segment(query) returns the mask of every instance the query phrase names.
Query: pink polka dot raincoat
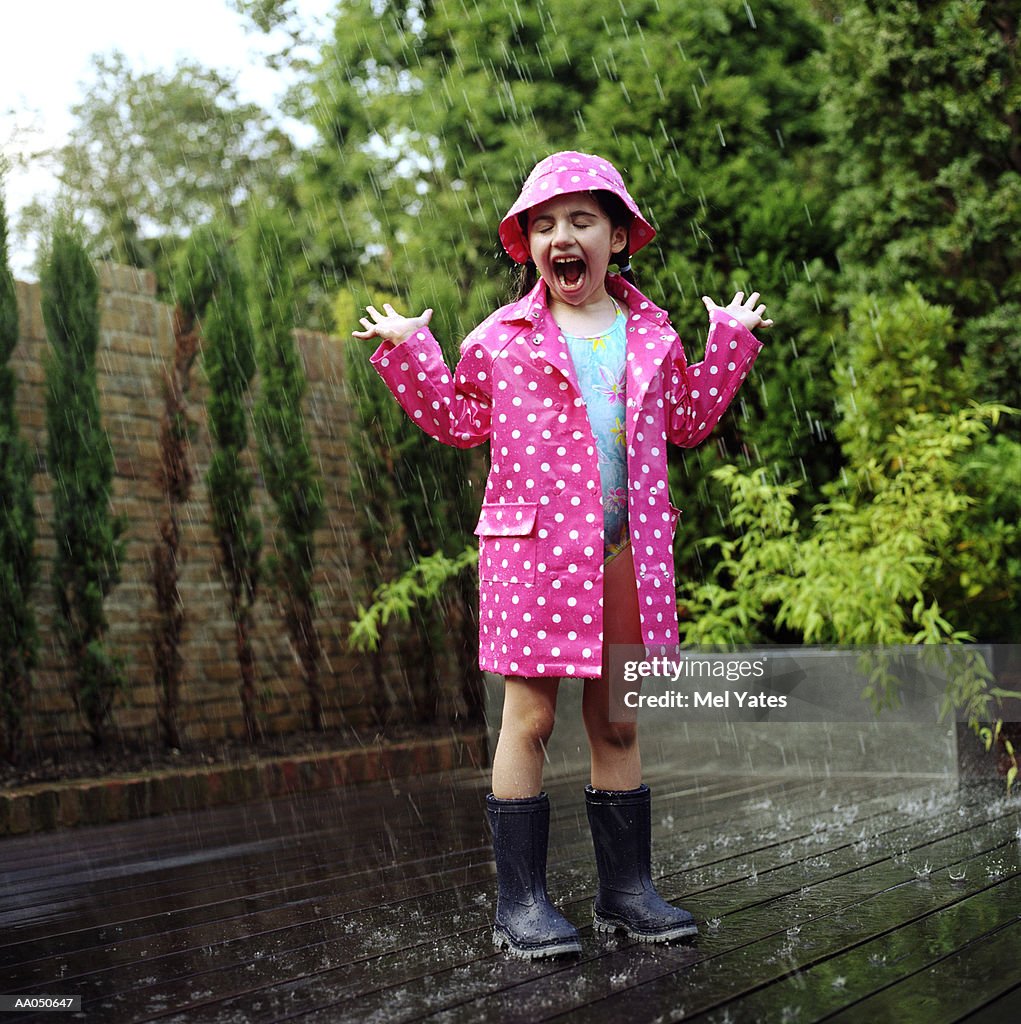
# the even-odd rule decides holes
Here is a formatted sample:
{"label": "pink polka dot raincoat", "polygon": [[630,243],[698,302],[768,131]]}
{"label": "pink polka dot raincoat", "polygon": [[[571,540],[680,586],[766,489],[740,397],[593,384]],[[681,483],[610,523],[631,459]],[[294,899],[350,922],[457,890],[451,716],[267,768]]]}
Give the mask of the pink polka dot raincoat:
{"label": "pink polka dot raincoat", "polygon": [[[566,343],[547,306],[546,285],[541,280],[527,296],[496,311],[465,339],[453,374],[445,364],[438,343],[427,328],[397,346],[384,341],[370,359],[407,414],[436,440],[462,449],[490,442],[491,465],[478,524],[480,596],[480,667],[488,672],[529,677],[599,677],[601,670],[603,583],[602,497],[594,438]],[[690,367],[666,313],[623,279],[610,274],[606,286],[628,315],[625,420],[629,489],[629,526],[645,646],[653,650],[676,645],[678,636],[672,542],[678,511],[669,503],[666,442],[689,448],[708,437],[749,371],[761,346],[750,332],[720,308],[712,313],[705,360]]]}

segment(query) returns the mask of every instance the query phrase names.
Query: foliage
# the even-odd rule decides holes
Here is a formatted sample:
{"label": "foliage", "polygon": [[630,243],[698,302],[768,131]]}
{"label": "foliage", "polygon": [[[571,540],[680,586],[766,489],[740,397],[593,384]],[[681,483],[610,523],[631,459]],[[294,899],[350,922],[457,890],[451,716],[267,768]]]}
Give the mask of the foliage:
{"label": "foliage", "polygon": [[[844,346],[844,359],[835,371],[839,420],[835,429],[852,472],[862,470],[873,456],[893,462],[900,454],[886,442],[918,413],[931,413],[950,418],[970,404],[979,388],[980,368],[968,359],[959,364],[946,356],[956,345],[952,309],[927,303],[915,286],[908,284],[900,296],[864,297],[852,309]],[[958,540],[939,552],[942,567],[933,593],[961,631],[991,639],[1007,623],[1017,621],[1010,609],[1017,609],[1017,582],[1021,581],[1018,488],[1009,484],[1021,482],[1021,448],[1000,430],[999,435],[975,446],[955,461],[955,491],[972,499],[963,511]]]}
{"label": "foliage", "polygon": [[311,61],[303,54],[311,44],[308,11],[299,10],[295,0],[227,0],[227,5],[245,18],[251,27],[268,36],[274,35],[280,43],[279,49],[267,54],[265,59],[268,66],[277,70],[285,68],[307,70]]}
{"label": "foliage", "polygon": [[971,353],[982,368],[977,397],[1021,406],[1021,273],[1012,255],[1021,243],[1021,67],[1016,6],[1004,0],[939,0],[924,5],[850,0],[830,35],[824,59],[828,73],[823,90],[832,166],[839,189],[833,217],[842,237],[840,252],[845,282],[854,291],[897,291],[912,281],[926,299],[951,305],[960,349]]}
{"label": "foliage", "polygon": [[[1009,792],[1017,779],[1019,767],[1017,752],[1011,741],[1004,733],[1003,728],[1004,724],[1002,720],[997,720],[990,726],[983,726],[978,729],[978,735],[983,742],[987,752],[991,751],[994,746],[1000,745],[1005,753],[1008,764],[1005,778],[1006,786]],[[1008,697],[1018,695],[1001,691],[996,694]]]}
{"label": "foliage", "polygon": [[[472,455],[438,446],[405,416],[368,360],[371,348],[356,340],[345,345],[345,372],[352,409],[351,456],[356,469],[350,480],[353,505],[360,510],[358,533],[361,546],[366,600],[384,581],[412,570],[417,559],[445,550],[462,550],[467,543],[473,521],[471,468],[475,465]],[[412,698],[420,716],[433,716],[439,691],[441,667],[434,651],[449,650],[456,656],[462,680],[468,717],[475,720],[482,711],[481,676],[478,667],[477,630],[467,625],[475,623],[476,587],[462,576],[451,608],[422,601],[417,615],[410,618],[414,636],[408,641],[399,631],[393,638],[403,646],[417,645],[418,654],[406,660]],[[340,293],[335,307],[339,322],[354,325],[358,309],[370,302],[399,301],[396,297],[347,291]],[[380,677],[373,690],[381,701],[385,693]],[[382,705],[376,707],[377,718],[384,716]],[[386,638],[380,637],[380,651]]]}
{"label": "foliage", "polygon": [[250,221],[248,256],[251,307],[253,312],[260,386],[254,409],[254,422],[261,469],[268,492],[275,506],[279,528],[276,539],[277,554],[268,559],[267,567],[283,597],[284,618],[293,647],[300,664],[309,701],[308,714],[313,728],[323,730],[324,724],[319,668],[321,645],[315,621],[315,596],[313,586],[316,550],[315,533],[324,520],[324,499],[322,485],[311,450],[302,407],[306,386],[306,377],[294,336],[294,288],[287,250],[294,247],[288,219],[277,210],[266,206],[259,208]]}
{"label": "foliage", "polygon": [[[246,198],[284,178],[293,159],[289,137],[270,123],[268,115],[255,104],[241,103],[234,85],[219,73],[191,62],[182,62],[171,72],[135,72],[122,52],[94,57],[95,81],[71,111],[76,123],[66,144],[51,154],[65,200],[85,218],[94,232],[93,249],[100,258],[158,271],[162,285],[168,288],[174,256],[180,242],[195,226],[220,219],[238,224]],[[46,210],[39,201],[25,213],[30,223],[46,222]]]}
{"label": "foliage", "polygon": [[192,235],[180,261],[177,291],[179,305],[197,311],[200,317],[204,369],[209,385],[207,411],[213,450],[206,479],[215,535],[218,540],[220,567],[235,628],[237,655],[241,675],[240,692],[246,730],[250,740],[260,735],[255,692],[255,659],[251,636],[253,608],[259,583],[262,529],[252,505],[252,475],[244,461],[248,438],[246,399],[255,370],[255,345],[247,301],[246,287],[237,256],[225,237],[213,229],[201,229]]}
{"label": "foliage", "polygon": [[53,483],[54,535],[58,539],[52,577],[58,613],[56,624],[74,676],[74,698],[94,745],[103,744],[113,701],[124,680],[121,666],[104,642],[108,624],[103,601],[120,580],[124,522],[109,512],[115,461],[108,436],[102,426],[96,372],[96,352],[99,339],[98,278],[78,230],[69,222],[58,224],[42,274],[42,310],[50,345],[45,367],[46,385],[47,458]]}
{"label": "foliage", "polygon": [[947,413],[973,398],[974,375],[947,358],[954,336],[952,312],[948,307],[928,304],[914,284],[908,284],[900,297],[883,295],[860,298],[852,311],[844,348],[847,357],[835,370],[838,389],[837,410],[841,417],[834,430],[850,463],[860,465],[883,445],[888,437],[915,412]]}
{"label": "foliage", "polygon": [[250,19],[253,25],[264,33],[268,33],[285,24],[295,15],[294,7],[294,0],[228,0],[228,6]]}
{"label": "foliage", "polygon": [[947,598],[962,610],[961,621],[971,633],[993,642],[1014,643],[1018,640],[1016,624],[1021,620],[1021,514],[1018,507],[1021,490],[1021,443],[1000,433],[987,443],[971,452],[963,464],[963,488],[977,498],[966,512],[965,539],[952,551],[950,583],[955,593]]}
{"label": "foliage", "polygon": [[[934,357],[950,339],[948,310],[931,307],[911,288],[898,300],[862,301],[851,316],[849,361],[836,375],[842,420],[836,432],[844,441],[848,462],[842,481],[827,488],[827,500],[815,506],[810,525],[798,520],[792,499],[798,485],[772,483],[763,472],[743,472],[730,465],[714,472],[730,493],[731,536],[706,540],[721,556],[709,582],[682,587],[685,608],[684,637],[688,643],[753,642],[775,637],[777,630],[800,642],[848,645],[954,643],[973,638],[960,624],[968,620],[969,606],[983,591],[1003,589],[1004,538],[987,538],[976,556],[971,519],[988,480],[976,490],[973,458],[990,448],[989,432],[1008,409],[997,404],[945,400],[968,390],[967,374],[951,367],[937,372]],[[962,683],[953,697],[972,714],[987,697],[987,680],[975,676],[970,689]],[[957,581],[966,565],[978,590],[962,593]],[[872,695],[880,704],[892,700],[894,695],[879,684]],[[974,569],[977,556],[985,575]]]}
{"label": "foliage", "polygon": [[33,548],[36,530],[33,490],[33,458],[31,448],[21,436],[15,410],[17,380],[9,363],[19,338],[19,319],[14,282],[8,260],[6,204],[0,191],[0,741],[0,751],[12,764],[20,758],[24,742],[24,719],[28,708],[31,686],[31,673],[37,661],[38,635],[30,596],[39,571]]}
{"label": "foliage", "polygon": [[[118,54],[100,60],[101,80],[78,112],[80,130],[61,156],[69,189],[77,169],[102,168],[94,216],[104,225],[105,251],[151,266],[157,245],[173,251],[192,225],[221,215],[233,226],[246,222],[251,196],[268,197],[302,243],[284,250],[301,322],[349,333],[363,304],[390,298],[399,309],[435,308],[433,328],[452,364],[460,337],[509,296],[512,268],[498,245],[495,227],[535,159],[559,147],[595,150],[615,160],[660,236],[634,260],[640,286],[671,311],[690,358],[698,358],[705,337],[700,295],[758,288],[778,320],[755,369],[711,445],[671,455],[671,485],[686,513],[676,554],[704,631],[784,640],[809,635],[971,636],[1013,640],[1021,602],[1021,441],[1014,418],[990,431],[995,408],[1021,404],[1021,299],[1016,259],[1021,221],[1021,125],[1016,14],[1006,0],[939,0],[926,6],[890,0],[694,0],[546,0],[508,5],[501,0],[348,0],[336,8],[334,35],[288,100],[289,110],[319,131],[317,144],[300,155],[214,74],[185,66],[171,75],[133,75]],[[432,553],[465,551],[481,488],[481,461],[434,444],[400,413],[367,362],[365,346],[347,343],[347,382],[353,405],[354,488],[366,569],[364,599]],[[291,0],[230,0],[259,30],[291,37],[272,61],[296,60],[307,41]],[[421,600],[412,621],[426,645],[447,642],[451,610]],[[457,606],[464,624],[475,601],[470,573],[459,573]],[[429,654],[412,666],[426,700],[437,669]],[[852,566],[889,586],[864,588],[881,609],[863,599]],[[760,547],[746,546],[744,515]],[[791,571],[801,591],[781,590]]]}
{"label": "foliage", "polygon": [[407,623],[422,605],[435,602],[446,587],[466,569],[477,565],[478,549],[471,545],[453,559],[440,551],[420,559],[403,574],[394,580],[381,585],[374,591],[372,603],[367,607],[359,603],[357,610],[358,617],[352,624],[350,643],[354,650],[369,651],[376,649],[380,643],[386,626],[394,617]]}
{"label": "foliage", "polygon": [[[351,290],[403,294],[404,307],[435,307],[434,334],[453,342],[508,297],[510,262],[499,248],[495,227],[535,159],[559,147],[601,151],[617,162],[661,236],[634,261],[640,285],[671,310],[690,354],[697,359],[706,334],[700,295],[756,286],[782,311],[782,337],[771,338],[756,374],[714,448],[675,455],[675,474],[684,478],[687,529],[680,553],[684,573],[693,571],[690,538],[711,531],[718,496],[707,472],[729,453],[789,471],[803,466],[815,486],[832,476],[836,448],[825,427],[831,405],[829,329],[833,242],[827,219],[831,177],[814,172],[809,153],[823,139],[815,112],[820,72],[811,58],[825,39],[809,5],[790,1],[757,4],[752,18],[745,3],[644,2],[630,5],[625,19],[616,0],[547,0],[530,5],[376,2],[346,4],[313,86],[316,101],[312,109],[322,140],[309,161],[306,183],[324,220],[314,233],[365,253],[346,285]],[[648,40],[663,38],[672,45],[651,47]]]}
{"label": "foliage", "polygon": [[[356,601],[368,601],[385,580],[396,573],[395,563],[405,552],[404,544],[397,543],[400,533],[399,519],[396,512],[399,496],[396,489],[393,469],[402,447],[397,438],[407,432],[401,422],[403,413],[369,362],[364,346],[350,339],[344,345],[344,374],[347,393],[350,397],[351,421],[348,450],[352,469],[349,484],[352,507],[358,511],[355,528],[360,554],[360,593],[353,596]],[[371,707],[377,725],[385,722],[388,702],[397,700],[387,690],[380,653],[384,648],[387,634],[381,631],[373,648],[376,653],[372,660]],[[338,293],[333,307],[337,324],[356,324],[358,313],[355,295],[345,290]],[[397,301],[396,297],[375,295],[375,302]],[[400,564],[407,566],[406,556]]]}
{"label": "foliage", "polygon": [[760,472],[743,472],[730,465],[713,472],[731,491],[731,520],[739,539],[710,538],[705,543],[719,547],[722,556],[710,582],[682,587],[685,620],[681,627],[686,644],[747,643],[763,640],[771,625],[789,630],[803,643],[883,646],[924,643],[954,643],[972,638],[954,627],[936,597],[944,567],[944,551],[961,540],[966,511],[972,501],[958,489],[962,474],[960,456],[981,441],[1002,409],[991,405],[975,405],[945,417],[917,412],[887,441],[898,450],[895,463],[872,457],[849,477],[848,488],[815,508],[810,530],[795,518],[791,497],[795,485],[774,485]]}

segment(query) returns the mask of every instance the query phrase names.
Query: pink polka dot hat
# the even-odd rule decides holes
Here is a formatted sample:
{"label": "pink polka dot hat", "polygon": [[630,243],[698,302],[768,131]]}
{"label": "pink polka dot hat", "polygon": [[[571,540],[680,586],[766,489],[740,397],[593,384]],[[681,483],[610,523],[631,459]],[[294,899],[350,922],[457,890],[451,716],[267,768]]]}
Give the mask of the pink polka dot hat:
{"label": "pink polka dot hat", "polygon": [[535,166],[527,178],[517,199],[500,223],[499,236],[506,251],[517,263],[525,263],[529,258],[527,240],[518,220],[518,215],[556,195],[599,190],[609,191],[619,197],[633,215],[629,238],[629,252],[633,254],[654,238],[656,231],[644,218],[626,188],[622,176],[610,162],[598,156],[572,151],[562,151],[546,157]]}

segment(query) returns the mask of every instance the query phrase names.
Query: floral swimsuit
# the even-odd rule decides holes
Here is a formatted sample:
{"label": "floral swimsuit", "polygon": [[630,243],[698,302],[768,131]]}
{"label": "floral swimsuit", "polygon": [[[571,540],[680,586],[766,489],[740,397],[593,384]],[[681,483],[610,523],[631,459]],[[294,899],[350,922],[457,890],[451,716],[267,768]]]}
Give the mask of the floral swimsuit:
{"label": "floral swimsuit", "polygon": [[625,427],[626,392],[625,388],[626,348],[626,317],[618,306],[614,323],[608,330],[596,336],[580,337],[565,333],[564,338],[570,352],[596,444],[603,502],[604,536],[604,559],[608,561],[628,544],[628,484]]}

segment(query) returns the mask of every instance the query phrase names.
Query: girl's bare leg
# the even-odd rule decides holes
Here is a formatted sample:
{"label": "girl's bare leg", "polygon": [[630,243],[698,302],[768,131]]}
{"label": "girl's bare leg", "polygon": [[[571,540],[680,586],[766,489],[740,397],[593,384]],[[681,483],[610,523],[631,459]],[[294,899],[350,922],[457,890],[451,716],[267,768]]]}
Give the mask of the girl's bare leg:
{"label": "girl's bare leg", "polygon": [[630,545],[609,562],[604,571],[604,636],[602,656],[603,672],[599,679],[586,680],[583,698],[583,715],[591,751],[591,785],[599,790],[633,790],[641,784],[642,770],[636,723],[611,723],[609,715],[609,647],[615,644],[641,644],[641,627],[637,591]]}
{"label": "girl's bare leg", "polygon": [[698,934],[692,914],[663,900],[653,885],[651,871],[651,793],[641,782],[641,767],[636,724],[609,722],[609,647],[614,644],[641,644],[639,608],[630,549],[625,549],[604,568],[604,624],[603,677],[586,684],[583,706],[591,750],[592,769],[591,788],[586,788],[586,807],[594,846],[600,886],[595,901],[593,926],[596,931],[622,931],[643,941],[665,942]]}
{"label": "girl's bare leg", "polygon": [[554,725],[559,679],[551,678],[536,679],[508,676],[505,680],[504,698],[501,727],[493,761],[492,785],[493,793],[498,799],[518,799],[537,796],[541,791],[546,748]]}

